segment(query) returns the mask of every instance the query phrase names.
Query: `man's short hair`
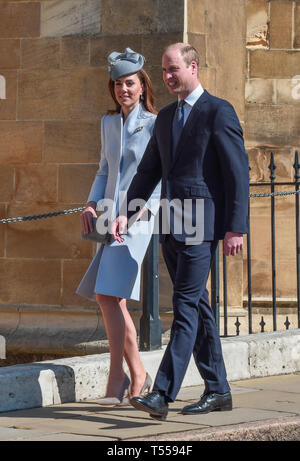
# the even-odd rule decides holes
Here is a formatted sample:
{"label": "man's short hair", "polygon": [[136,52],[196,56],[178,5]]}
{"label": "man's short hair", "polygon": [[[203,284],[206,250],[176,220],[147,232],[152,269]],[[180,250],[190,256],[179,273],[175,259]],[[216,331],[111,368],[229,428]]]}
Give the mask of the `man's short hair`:
{"label": "man's short hair", "polygon": [[180,47],[180,52],[182,56],[183,59],[187,65],[188,66],[190,66],[192,61],[195,61],[198,67],[199,67],[199,61],[200,63],[199,56],[199,55],[197,51],[193,46],[189,45],[184,45],[181,49]]}
{"label": "man's short hair", "polygon": [[184,43],[174,43],[174,44],[167,46],[164,51],[165,52],[172,49],[178,49],[183,59],[187,66],[190,66],[192,61],[195,61],[198,67],[199,67],[200,61],[199,55],[197,50],[192,46],[190,44]]}

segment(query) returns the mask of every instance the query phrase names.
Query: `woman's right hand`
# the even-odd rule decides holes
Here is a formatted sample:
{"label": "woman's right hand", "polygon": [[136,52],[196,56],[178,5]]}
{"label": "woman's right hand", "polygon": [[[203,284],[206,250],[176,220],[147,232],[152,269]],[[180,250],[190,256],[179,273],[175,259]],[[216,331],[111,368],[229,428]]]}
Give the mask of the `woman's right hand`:
{"label": "woman's right hand", "polygon": [[93,222],[92,217],[97,218],[96,207],[96,202],[92,202],[87,204],[85,209],[83,211],[80,216],[82,230],[85,235],[94,230]]}

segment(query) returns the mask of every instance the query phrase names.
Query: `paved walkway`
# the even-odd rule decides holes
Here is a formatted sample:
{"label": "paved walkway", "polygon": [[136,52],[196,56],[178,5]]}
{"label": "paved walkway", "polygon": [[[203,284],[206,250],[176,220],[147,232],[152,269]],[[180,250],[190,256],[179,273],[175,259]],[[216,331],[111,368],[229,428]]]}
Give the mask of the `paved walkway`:
{"label": "paved walkway", "polygon": [[170,405],[170,410],[166,422],[159,422],[151,419],[147,413],[140,412],[130,406],[109,408],[98,406],[95,401],[87,401],[79,403],[70,403],[26,410],[13,411],[0,414],[0,441],[102,441],[111,442],[112,449],[117,441],[183,441],[248,440],[300,440],[300,373],[237,381],[231,383],[234,407],[232,412],[215,412],[205,415],[186,416],[179,413],[181,408],[191,402],[198,400],[204,387],[200,386],[182,388],[175,402]]}

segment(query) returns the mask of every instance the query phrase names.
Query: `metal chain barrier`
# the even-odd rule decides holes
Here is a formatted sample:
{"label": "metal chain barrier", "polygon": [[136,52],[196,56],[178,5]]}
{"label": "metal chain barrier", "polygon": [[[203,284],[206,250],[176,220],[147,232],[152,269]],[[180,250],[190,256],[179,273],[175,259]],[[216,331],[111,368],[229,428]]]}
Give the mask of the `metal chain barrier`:
{"label": "metal chain barrier", "polygon": [[[53,217],[61,215],[66,215],[79,212],[84,210],[85,206],[81,207],[70,209],[54,212],[43,214],[12,218],[0,219],[0,223],[4,224],[8,223],[17,222],[27,221]],[[249,198],[260,197],[284,196],[290,195],[294,195],[300,193],[300,189],[296,191],[275,192],[271,193],[259,193],[249,194]]]}
{"label": "metal chain barrier", "polygon": [[48,218],[61,215],[65,215],[79,212],[84,210],[86,208],[84,207],[79,207],[77,208],[60,211],[43,214],[28,216],[12,218],[0,219],[0,223],[5,223],[27,221],[40,219],[44,218]]}
{"label": "metal chain barrier", "polygon": [[296,190],[298,191],[287,191],[281,192],[265,193],[261,193],[249,194],[249,196],[250,198],[255,197],[264,197],[281,196],[294,195],[300,193],[300,190]]}

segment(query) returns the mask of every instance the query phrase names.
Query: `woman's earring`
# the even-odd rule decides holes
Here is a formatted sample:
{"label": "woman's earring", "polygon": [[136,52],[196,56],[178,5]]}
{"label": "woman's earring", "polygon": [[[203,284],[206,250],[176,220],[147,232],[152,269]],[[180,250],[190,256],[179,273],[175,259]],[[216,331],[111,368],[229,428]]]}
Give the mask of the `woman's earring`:
{"label": "woman's earring", "polygon": [[140,96],[140,101],[144,101],[144,95],[143,92]]}

